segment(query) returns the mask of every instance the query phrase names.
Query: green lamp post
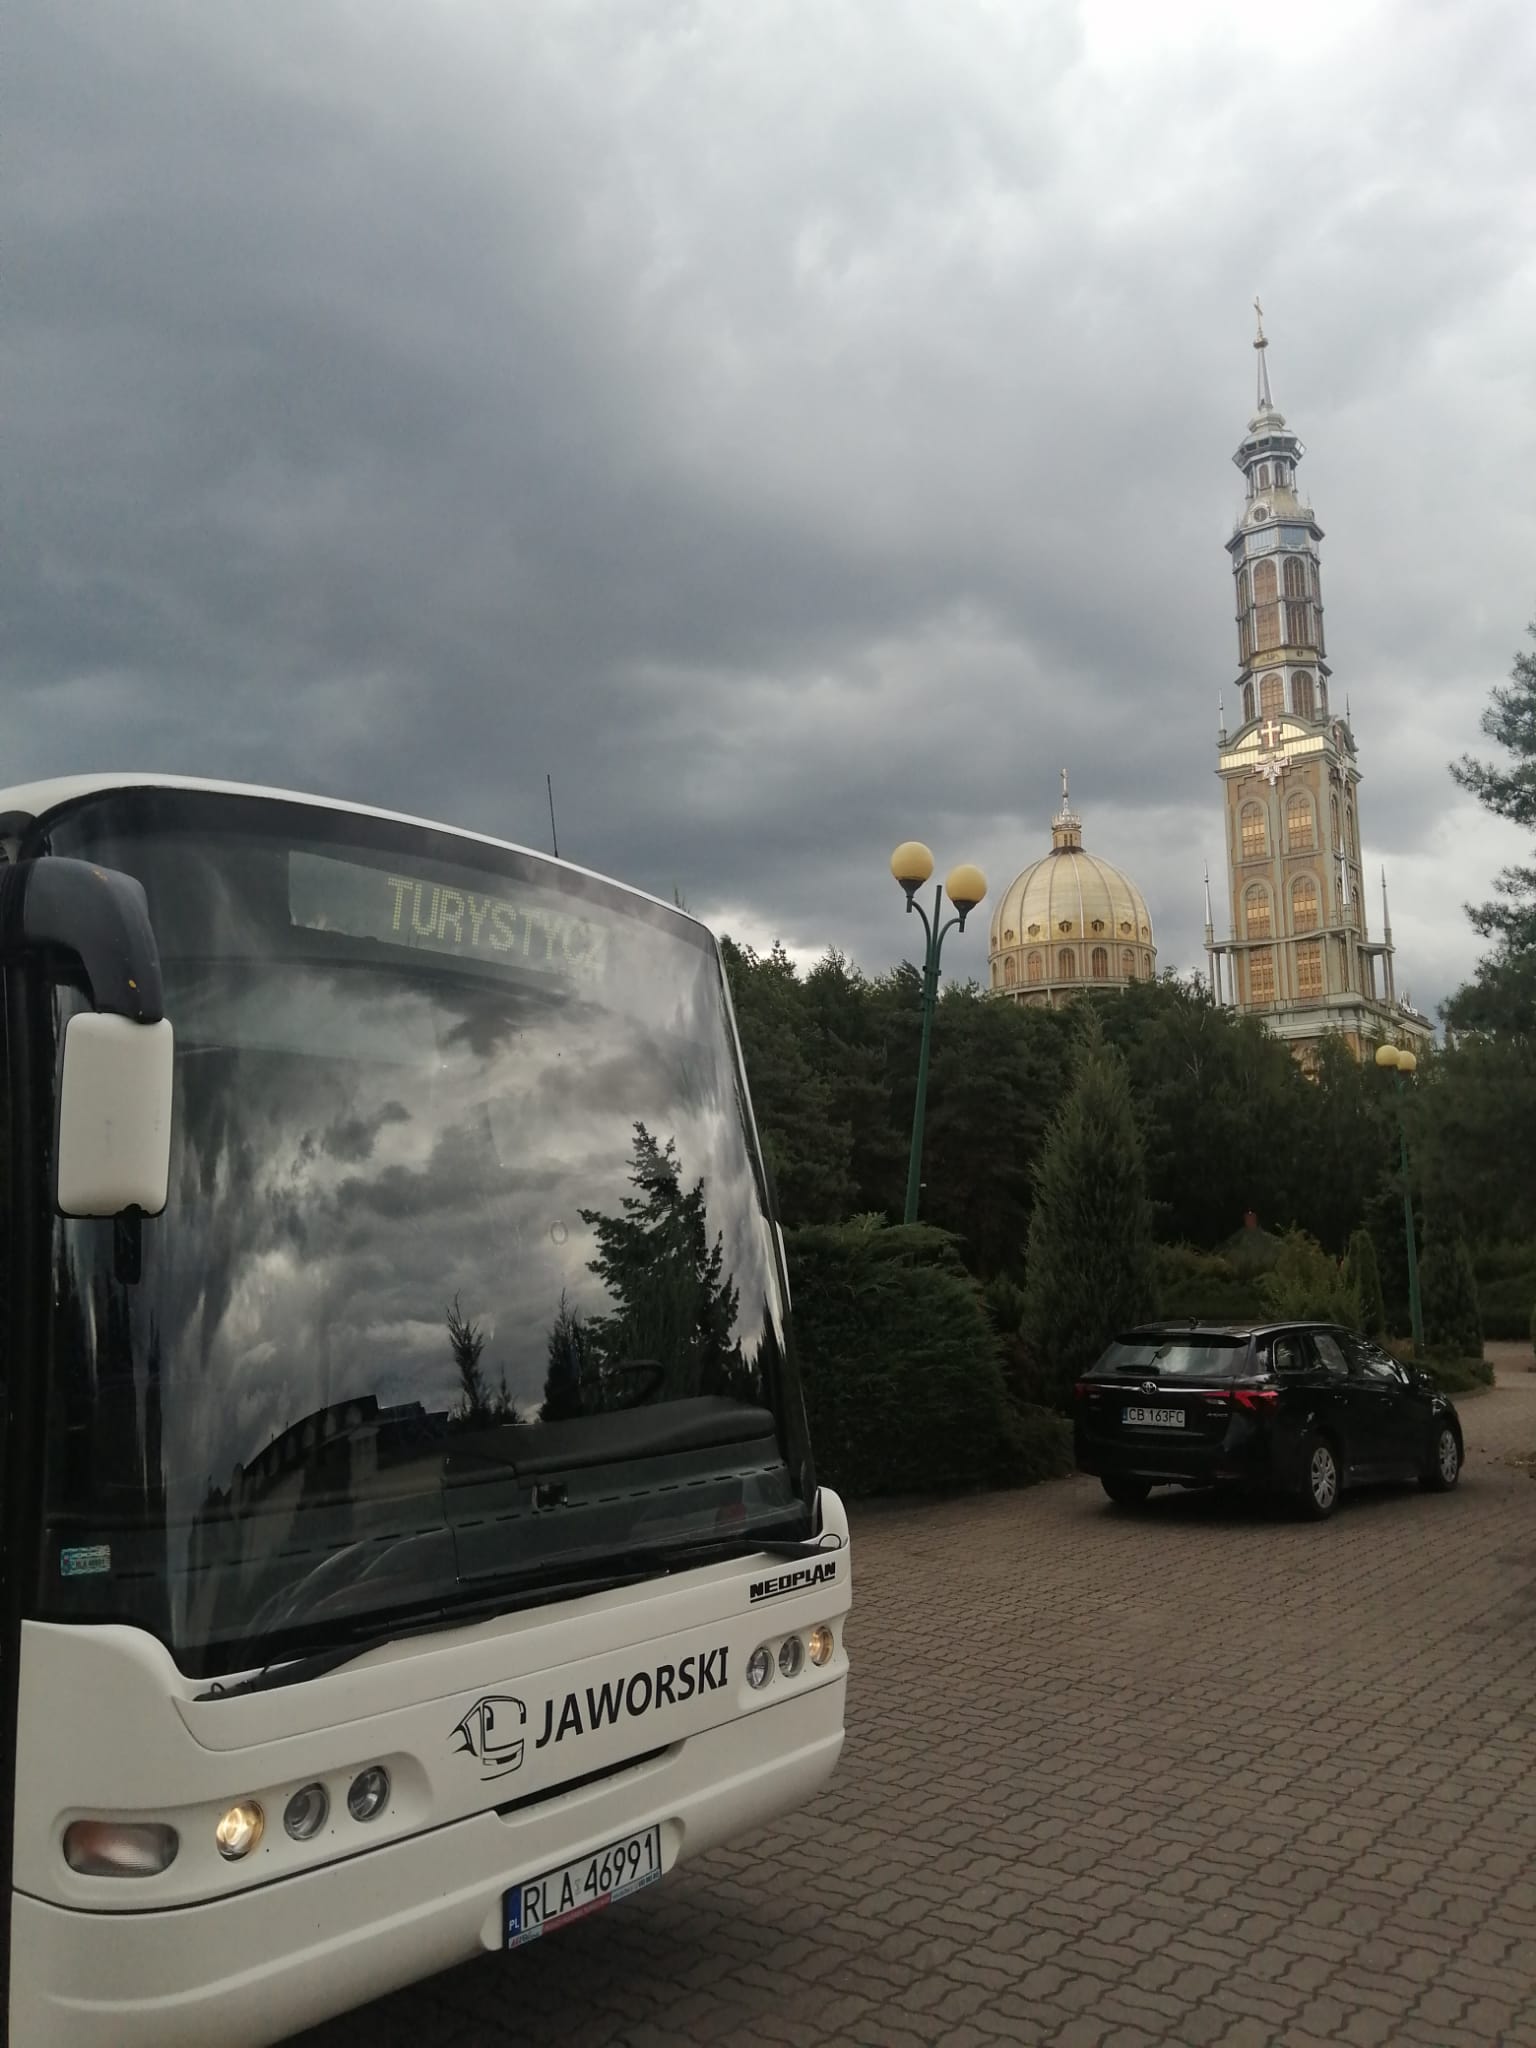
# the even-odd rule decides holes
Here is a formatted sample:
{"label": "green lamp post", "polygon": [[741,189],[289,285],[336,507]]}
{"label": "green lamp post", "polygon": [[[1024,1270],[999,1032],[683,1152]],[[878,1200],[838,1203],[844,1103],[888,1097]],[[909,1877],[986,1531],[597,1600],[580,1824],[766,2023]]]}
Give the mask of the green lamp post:
{"label": "green lamp post", "polygon": [[[932,852],[920,842],[908,841],[897,847],[890,860],[891,873],[905,892],[907,913],[917,911],[925,931],[925,955],[922,991],[922,1029],[904,1216],[905,1223],[916,1222],[918,1212],[924,1115],[932,1030],[943,941],[951,929],[964,929],[966,918],[986,896],[986,881],[980,869],[966,863],[952,869],[942,888],[936,888],[931,920],[916,896],[935,868]],[[956,915],[941,923],[944,896],[946,892]]]}
{"label": "green lamp post", "polygon": [[1412,1051],[1385,1042],[1376,1049],[1375,1062],[1380,1069],[1396,1072],[1396,1101],[1400,1138],[1406,1251],[1412,1336],[1416,1356],[1421,1356],[1424,1349],[1424,1330],[1416,1251],[1415,1234],[1409,1175],[1409,1158],[1402,1097],[1406,1082],[1416,1071],[1417,1059]]}

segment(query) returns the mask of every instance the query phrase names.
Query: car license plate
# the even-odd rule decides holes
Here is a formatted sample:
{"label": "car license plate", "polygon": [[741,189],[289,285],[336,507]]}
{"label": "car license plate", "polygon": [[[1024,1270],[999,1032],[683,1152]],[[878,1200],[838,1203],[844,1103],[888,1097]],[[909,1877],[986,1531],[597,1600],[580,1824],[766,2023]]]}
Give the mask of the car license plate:
{"label": "car license plate", "polygon": [[515,1948],[600,1909],[660,1879],[663,1875],[659,1825],[654,1825],[507,1891],[504,1898],[506,1948]]}
{"label": "car license plate", "polygon": [[1129,1426],[1139,1426],[1181,1428],[1185,1426],[1186,1418],[1183,1409],[1160,1407],[1129,1407],[1124,1410],[1123,1422]]}

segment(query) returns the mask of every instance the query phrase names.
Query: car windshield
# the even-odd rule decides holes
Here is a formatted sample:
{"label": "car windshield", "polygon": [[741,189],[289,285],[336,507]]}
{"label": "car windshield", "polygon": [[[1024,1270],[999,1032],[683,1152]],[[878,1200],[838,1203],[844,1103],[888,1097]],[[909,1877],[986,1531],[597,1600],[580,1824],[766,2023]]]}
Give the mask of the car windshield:
{"label": "car windshield", "polygon": [[548,863],[425,830],[256,800],[158,795],[93,804],[52,827],[51,848],[136,873],[149,891],[177,1048],[171,1198],[160,1218],[56,1222],[43,1607],[67,1618],[133,1620],[158,1632],[190,1673],[230,1671],[386,1621],[638,1560],[767,1531],[806,1534],[809,1479],[798,1391],[784,1363],[781,1287],[717,948],[691,919]]}
{"label": "car windshield", "polygon": [[1160,1377],[1229,1378],[1236,1374],[1248,1355],[1247,1337],[1200,1332],[1195,1334],[1133,1333],[1111,1343],[1095,1371],[1106,1374],[1143,1372]]}

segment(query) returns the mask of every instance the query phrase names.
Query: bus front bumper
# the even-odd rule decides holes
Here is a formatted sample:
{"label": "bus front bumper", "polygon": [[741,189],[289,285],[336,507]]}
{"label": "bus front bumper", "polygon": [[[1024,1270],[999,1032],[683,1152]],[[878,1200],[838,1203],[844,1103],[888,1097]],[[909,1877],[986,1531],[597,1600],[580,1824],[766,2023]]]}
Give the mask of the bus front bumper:
{"label": "bus front bumper", "polygon": [[502,1817],[488,1812],[214,1902],[155,1912],[82,1912],[16,1893],[13,1899],[10,2016],[11,2048],[263,2048],[289,2035],[503,1945],[503,1894],[514,1885],[657,1822],[665,1869],[802,1804],[832,1775],[842,1744],[846,1678],[694,1736],[632,1770]]}

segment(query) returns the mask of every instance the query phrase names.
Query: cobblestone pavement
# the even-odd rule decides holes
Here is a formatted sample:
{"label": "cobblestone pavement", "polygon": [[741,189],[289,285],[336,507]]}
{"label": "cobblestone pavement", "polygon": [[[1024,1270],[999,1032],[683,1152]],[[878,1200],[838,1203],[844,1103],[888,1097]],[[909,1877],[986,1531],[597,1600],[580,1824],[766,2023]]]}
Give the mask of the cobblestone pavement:
{"label": "cobblestone pavement", "polygon": [[665,2043],[1054,2044],[1054,2048],[1272,2048],[1327,2043],[1536,2048],[1536,1483],[1510,1459],[1536,1449],[1536,1373],[1507,1345],[1497,1390],[1461,1404],[1470,1452],[1461,1488],[1445,1498],[1404,1491],[1353,1498],[1320,1527],[1177,1495],[1126,1514],[1081,1478],[1013,1495],[865,1511],[855,1522],[854,1680],[843,1766],[816,1808],[684,1869],[653,1891],[512,1957],[490,1957],[303,2037],[305,2048],[461,2048],[520,2043],[656,2048]]}

